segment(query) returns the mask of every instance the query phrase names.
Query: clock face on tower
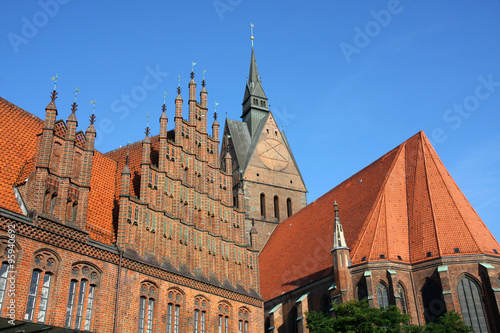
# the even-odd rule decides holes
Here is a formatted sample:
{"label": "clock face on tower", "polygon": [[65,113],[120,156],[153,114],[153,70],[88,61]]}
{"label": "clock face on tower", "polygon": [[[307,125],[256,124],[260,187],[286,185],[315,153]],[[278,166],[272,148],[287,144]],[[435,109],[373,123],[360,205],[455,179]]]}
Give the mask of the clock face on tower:
{"label": "clock face on tower", "polygon": [[260,142],[257,147],[257,152],[260,159],[265,166],[271,170],[280,171],[284,169],[288,166],[289,160],[289,155],[287,149],[283,144],[278,141],[274,139],[267,139]]}

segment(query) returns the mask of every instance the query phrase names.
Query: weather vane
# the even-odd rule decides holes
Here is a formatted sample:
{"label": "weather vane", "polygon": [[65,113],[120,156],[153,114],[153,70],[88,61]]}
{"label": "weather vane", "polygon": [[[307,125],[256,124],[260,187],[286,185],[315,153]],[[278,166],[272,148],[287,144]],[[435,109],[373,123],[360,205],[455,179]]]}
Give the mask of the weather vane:
{"label": "weather vane", "polygon": [[56,75],[50,79],[54,81],[54,89],[52,90],[56,91],[57,82],[58,78],[59,78],[57,72]]}
{"label": "weather vane", "polygon": [[163,102],[165,103],[163,103],[165,106],[166,101],[166,97],[168,93],[166,92],[164,92],[164,98]]}
{"label": "weather vane", "polygon": [[206,70],[203,70],[203,81],[205,77]]}
{"label": "weather vane", "polygon": [[149,127],[149,119],[150,117],[148,112],[146,116],[147,116],[147,127]]}
{"label": "weather vane", "polygon": [[96,102],[95,100],[91,100],[90,102],[93,106],[92,114],[96,113],[95,112]]}
{"label": "weather vane", "polygon": [[74,103],[76,103],[77,97],[77,95],[80,90],[78,87],[77,87],[74,93]]}
{"label": "weather vane", "polygon": [[253,31],[254,26],[251,22],[250,27],[251,25],[251,35],[252,47],[254,46],[253,42],[254,38]]}
{"label": "weather vane", "polygon": [[196,64],[193,60],[192,62],[192,72],[194,72],[194,67]]}
{"label": "weather vane", "polygon": [[214,112],[216,112],[216,107],[220,104],[217,102],[215,102],[214,108]]}
{"label": "weather vane", "polygon": [[181,75],[179,75],[178,80],[178,85],[180,88]]}

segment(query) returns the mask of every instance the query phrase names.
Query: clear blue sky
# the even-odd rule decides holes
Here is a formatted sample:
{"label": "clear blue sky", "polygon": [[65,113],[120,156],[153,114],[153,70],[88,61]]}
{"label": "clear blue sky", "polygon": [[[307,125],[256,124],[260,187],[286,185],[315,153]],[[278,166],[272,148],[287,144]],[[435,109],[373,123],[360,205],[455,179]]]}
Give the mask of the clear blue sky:
{"label": "clear blue sky", "polygon": [[[250,58],[250,22],[255,25],[255,51],[264,88],[279,125],[283,126],[309,191],[308,202],[312,201],[421,130],[425,131],[452,176],[496,238],[500,239],[499,207],[500,201],[500,0],[470,1],[290,1],[232,0],[106,1],[42,0],[38,1],[3,1],[0,5],[0,96],[42,118],[53,86],[52,75],[59,74],[57,106],[60,118],[67,119],[75,88],[80,87],[77,116],[80,129],[85,130],[91,110],[90,100],[97,100],[98,151],[107,152],[127,143],[143,139],[147,112],[151,115],[152,135],[158,134],[163,91],[167,91],[168,116],[172,121],[178,75],[182,75],[181,83],[185,103],[192,60],[196,62],[195,71],[199,89],[203,69],[205,73],[211,114],[215,100],[220,103],[217,110],[221,117],[239,119]],[[124,95],[132,96],[127,104]]]}

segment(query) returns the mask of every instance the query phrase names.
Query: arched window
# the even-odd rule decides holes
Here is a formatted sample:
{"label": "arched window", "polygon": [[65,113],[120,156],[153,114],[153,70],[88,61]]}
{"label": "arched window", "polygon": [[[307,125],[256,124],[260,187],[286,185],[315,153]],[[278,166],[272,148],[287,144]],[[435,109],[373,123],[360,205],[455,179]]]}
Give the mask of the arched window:
{"label": "arched window", "polygon": [[44,323],[46,319],[50,294],[50,290],[54,275],[57,271],[57,267],[59,262],[58,258],[51,252],[47,251],[39,251],[35,256],[34,270],[32,272],[25,316],[25,321],[35,321],[39,323]]}
{"label": "arched window", "polygon": [[229,333],[229,328],[230,322],[229,324],[230,316],[230,308],[228,304],[220,302],[218,306],[218,314],[219,312],[218,319],[218,333]]}
{"label": "arched window", "polygon": [[142,282],[140,291],[139,324],[139,333],[151,333],[153,332],[155,301],[157,298],[158,292],[157,287],[153,284],[149,282]]}
{"label": "arched window", "polygon": [[329,296],[325,295],[324,294],[321,300],[321,312],[327,315],[330,315],[330,317],[332,313],[331,310],[331,300]]}
{"label": "arched window", "polygon": [[446,312],[446,305],[443,299],[442,294],[442,287],[433,280],[428,278],[425,283],[421,290],[422,297],[424,308],[424,316],[426,323],[434,322],[441,316]]}
{"label": "arched window", "polygon": [[465,324],[472,327],[475,332],[488,332],[487,322],[481,298],[481,293],[479,287],[475,281],[468,277],[463,277],[460,281],[458,285],[457,291],[463,318]]}
{"label": "arched window", "polygon": [[279,215],[279,198],[278,196],[274,196],[274,212],[275,220],[278,222],[280,218]]}
{"label": "arched window", "polygon": [[359,301],[368,297],[368,292],[366,282],[366,278],[363,276],[360,280],[357,285],[357,293],[358,299]]}
{"label": "arched window", "polygon": [[291,215],[293,214],[292,207],[292,202],[291,198],[287,198],[287,217],[293,216]]}
{"label": "arched window", "polygon": [[266,194],[262,193],[260,195],[260,204],[261,218],[262,220],[266,219],[266,210],[265,199],[265,195]]}
{"label": "arched window", "polygon": [[387,287],[381,281],[377,286],[377,295],[378,307],[381,309],[383,309],[389,306],[388,294]]}
{"label": "arched window", "polygon": [[90,330],[92,326],[92,322],[96,289],[100,280],[100,272],[93,266],[83,263],[73,265],[71,272],[71,278],[66,313],[65,327],[86,330]]}
{"label": "arched window", "polygon": [[238,320],[239,318],[238,325],[238,332],[241,333],[249,333],[249,328],[250,314],[247,308],[240,308],[238,312]]}
{"label": "arched window", "polygon": [[289,321],[290,332],[293,333],[297,333],[299,332],[298,327],[298,316],[297,307],[293,307],[291,311],[290,310]]}
{"label": "arched window", "polygon": [[195,300],[194,323],[194,332],[197,333],[205,333],[206,331],[206,317],[208,305],[208,301],[205,298],[201,297],[196,297]]}
{"label": "arched window", "polygon": [[50,209],[49,213],[52,214],[54,213],[54,209],[55,209],[57,197],[57,193],[53,193],[50,200]]}
{"label": "arched window", "polygon": [[74,223],[76,220],[77,213],[78,209],[78,203],[79,202],[75,201],[72,206],[71,221],[72,222]]}
{"label": "arched window", "polygon": [[[0,314],[3,307],[4,301],[6,305],[8,301],[5,301],[5,297],[7,293],[7,289],[9,268],[9,260],[12,264],[12,260],[18,263],[17,256],[19,249],[16,243],[9,242],[10,238],[4,237],[6,238],[0,238]],[[11,297],[13,295],[8,295]]]}
{"label": "arched window", "polygon": [[403,314],[407,314],[408,312],[406,297],[406,293],[404,288],[400,282],[398,285],[398,292],[400,300],[401,308],[401,313]]}
{"label": "arched window", "polygon": [[181,311],[182,297],[181,293],[176,290],[170,290],[168,293],[167,317],[167,333],[179,333],[181,326]]}

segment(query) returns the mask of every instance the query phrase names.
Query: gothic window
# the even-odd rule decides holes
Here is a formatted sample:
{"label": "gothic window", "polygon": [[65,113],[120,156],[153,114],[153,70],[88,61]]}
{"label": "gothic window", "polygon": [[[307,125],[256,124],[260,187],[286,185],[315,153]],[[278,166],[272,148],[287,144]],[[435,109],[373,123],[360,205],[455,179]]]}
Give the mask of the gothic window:
{"label": "gothic window", "polygon": [[56,204],[57,197],[57,193],[53,193],[50,199],[50,209],[49,213],[52,214],[54,213],[54,211]]}
{"label": "gothic window", "polygon": [[155,303],[158,293],[157,287],[153,284],[149,282],[142,282],[140,291],[139,322],[139,333],[153,333],[153,324]]}
{"label": "gothic window", "polygon": [[41,251],[35,254],[34,267],[32,272],[25,316],[25,321],[35,321],[40,323],[44,323],[46,319],[50,294],[50,290],[54,275],[57,271],[57,268],[59,261],[53,253],[48,251]]}
{"label": "gothic window", "polygon": [[323,295],[321,302],[321,312],[327,315],[331,316],[332,312],[331,311],[331,301],[329,296],[325,295]]}
{"label": "gothic window", "polygon": [[398,292],[400,300],[401,308],[401,313],[403,314],[407,314],[408,312],[406,297],[406,293],[404,288],[402,284],[400,282],[398,285]]}
{"label": "gothic window", "polygon": [[219,314],[218,319],[218,333],[229,333],[230,308],[227,303],[222,303],[221,301],[218,306],[218,310]]}
{"label": "gothic window", "polygon": [[290,217],[293,214],[292,209],[292,202],[291,198],[287,198],[287,214],[288,216],[286,217]]}
{"label": "gothic window", "polygon": [[249,333],[249,328],[250,314],[247,308],[240,308],[238,312],[239,321],[238,322],[238,332],[241,333]]}
{"label": "gothic window", "polygon": [[71,276],[67,306],[66,311],[65,327],[86,330],[90,330],[92,325],[92,320],[94,309],[94,304],[96,292],[100,279],[100,272],[91,265],[82,263],[72,265]]}
{"label": "gothic window", "polygon": [[196,297],[195,300],[194,322],[194,332],[197,333],[206,333],[206,316],[208,304],[207,300],[202,297]]}
{"label": "gothic window", "polygon": [[460,281],[458,285],[457,291],[461,309],[463,319],[465,324],[472,327],[475,332],[488,332],[487,322],[482,302],[481,292],[477,283],[469,277],[463,277]]}
{"label": "gothic window", "polygon": [[279,213],[279,198],[278,196],[274,196],[274,212],[275,220],[278,221],[279,221],[280,218]]}
{"label": "gothic window", "polygon": [[265,199],[265,195],[266,194],[262,193],[260,195],[260,204],[261,218],[262,220],[266,219],[266,214]]}
{"label": "gothic window", "polygon": [[380,282],[377,286],[377,295],[378,307],[381,309],[383,309],[389,306],[388,295],[388,291],[386,286],[384,283]]}
{"label": "gothic window", "polygon": [[441,316],[446,312],[446,305],[443,299],[442,294],[442,289],[440,285],[431,279],[427,279],[424,285],[421,290],[422,297],[424,308],[424,316],[426,323],[434,322]]}
{"label": "gothic window", "polygon": [[289,322],[290,332],[293,333],[297,333],[299,332],[298,321],[298,314],[297,307],[293,307],[290,313],[289,318]]}
{"label": "gothic window", "polygon": [[179,333],[181,328],[181,309],[182,295],[178,291],[174,290],[170,290],[168,293],[167,317],[167,333]]}
{"label": "gothic window", "polygon": [[73,224],[76,220],[77,213],[78,209],[78,202],[76,201],[74,202],[73,202],[71,210],[71,222],[73,222]]}
{"label": "gothic window", "polygon": [[368,291],[366,283],[366,277],[365,279],[364,275],[358,283],[357,288],[357,292],[358,300],[361,300],[368,297]]}

